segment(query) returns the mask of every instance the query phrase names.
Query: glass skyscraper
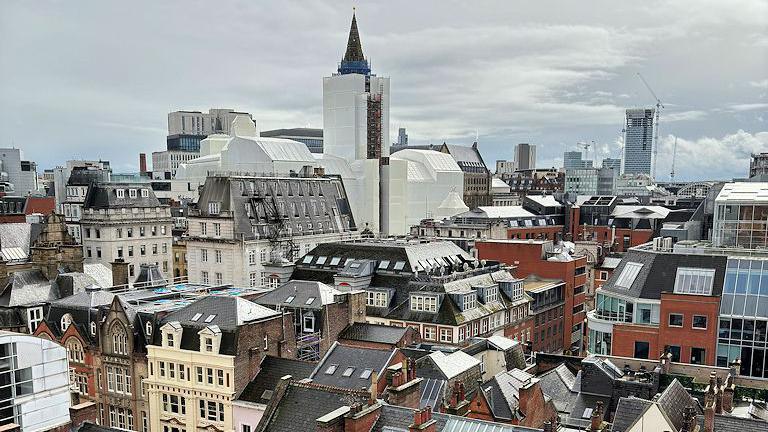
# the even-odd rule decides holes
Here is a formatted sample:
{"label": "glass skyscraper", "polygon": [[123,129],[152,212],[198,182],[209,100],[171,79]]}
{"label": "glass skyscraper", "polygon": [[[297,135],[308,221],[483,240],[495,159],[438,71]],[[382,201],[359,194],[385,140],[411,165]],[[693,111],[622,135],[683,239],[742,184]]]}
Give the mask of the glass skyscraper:
{"label": "glass skyscraper", "polygon": [[633,174],[642,173],[652,175],[653,130],[655,109],[651,108],[649,109],[630,109],[626,110],[626,117],[624,159],[624,174]]}

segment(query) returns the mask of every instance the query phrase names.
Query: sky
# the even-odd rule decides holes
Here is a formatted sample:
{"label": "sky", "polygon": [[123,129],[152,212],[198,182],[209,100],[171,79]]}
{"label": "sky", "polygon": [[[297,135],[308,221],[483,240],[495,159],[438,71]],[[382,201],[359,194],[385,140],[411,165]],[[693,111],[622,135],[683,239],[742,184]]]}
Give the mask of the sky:
{"label": "sky", "polygon": [[447,143],[469,145],[478,138],[481,153],[492,171],[496,159],[512,159],[514,143],[527,142],[537,145],[538,167],[561,166],[563,151],[578,149],[578,142],[593,143],[586,158],[620,157],[625,108],[655,105],[655,100],[636,74],[641,72],[663,103],[656,178],[668,180],[676,141],[676,180],[725,179],[747,176],[750,152],[768,151],[768,0],[604,1],[356,1],[201,1],[1,0],[0,5],[0,147],[21,147],[26,158],[37,161],[40,170],[62,164],[69,159],[108,159],[116,172],[137,171],[139,152],[164,151],[168,111],[231,108],[252,113],[260,130],[288,127],[322,127],[322,78],[334,72],[345,50],[353,5],[356,9],[363,49],[376,74],[391,77],[391,141],[401,126],[407,128],[410,144]]}

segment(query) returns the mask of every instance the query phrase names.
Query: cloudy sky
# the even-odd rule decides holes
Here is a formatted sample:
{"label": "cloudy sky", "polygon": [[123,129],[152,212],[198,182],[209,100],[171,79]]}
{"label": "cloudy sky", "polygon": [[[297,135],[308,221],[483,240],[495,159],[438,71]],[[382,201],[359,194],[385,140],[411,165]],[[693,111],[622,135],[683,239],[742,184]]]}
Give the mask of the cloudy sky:
{"label": "cloudy sky", "polygon": [[677,136],[677,172],[680,179],[744,177],[750,152],[768,151],[768,2],[764,0],[707,0],[627,2],[605,1],[357,1],[153,1],[23,1],[0,1],[0,146],[17,146],[44,169],[74,158],[107,158],[118,171],[137,170],[137,153],[164,150],[168,111],[183,109],[206,110],[211,107],[228,107],[253,113],[260,129],[284,127],[322,127],[321,77],[333,73],[346,45],[352,6],[356,5],[363,48],[377,74],[391,77],[391,115],[393,139],[398,127],[406,127],[412,144],[443,143],[469,144],[479,135],[480,148],[489,166],[497,159],[511,158],[514,143],[531,142],[538,146],[539,166],[560,166],[564,150],[575,150],[577,141],[596,142],[588,157],[619,157],[624,108],[654,104],[654,100],[635,73],[642,72],[664,103],[658,164],[659,178],[668,178],[673,144]]}

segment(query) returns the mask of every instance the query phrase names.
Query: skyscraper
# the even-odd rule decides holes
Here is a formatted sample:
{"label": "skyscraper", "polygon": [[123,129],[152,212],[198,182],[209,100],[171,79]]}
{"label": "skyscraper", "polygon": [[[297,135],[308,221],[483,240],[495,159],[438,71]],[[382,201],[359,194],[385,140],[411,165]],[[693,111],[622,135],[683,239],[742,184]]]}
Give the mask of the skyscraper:
{"label": "skyscraper", "polygon": [[536,161],[536,146],[526,143],[520,143],[515,146],[514,156],[517,169],[520,170],[535,169]]}
{"label": "skyscraper", "polygon": [[363,53],[355,15],[353,15],[346,51],[336,73],[329,77],[323,77],[323,112],[324,146],[325,153],[351,161],[360,160],[385,158],[389,156],[389,83],[389,78],[378,77],[372,73],[368,62]]}
{"label": "skyscraper", "polygon": [[403,147],[407,146],[408,144],[408,135],[406,132],[406,128],[399,128],[398,133],[398,138],[397,145]]}
{"label": "skyscraper", "polygon": [[593,161],[583,159],[583,155],[581,151],[565,151],[564,154],[564,167],[566,170],[571,169],[578,169],[593,168]]}
{"label": "skyscraper", "polygon": [[639,109],[626,109],[626,116],[625,140],[624,161],[624,174],[636,174],[640,173],[652,175],[653,131],[653,121],[655,110],[652,108],[643,108]]}

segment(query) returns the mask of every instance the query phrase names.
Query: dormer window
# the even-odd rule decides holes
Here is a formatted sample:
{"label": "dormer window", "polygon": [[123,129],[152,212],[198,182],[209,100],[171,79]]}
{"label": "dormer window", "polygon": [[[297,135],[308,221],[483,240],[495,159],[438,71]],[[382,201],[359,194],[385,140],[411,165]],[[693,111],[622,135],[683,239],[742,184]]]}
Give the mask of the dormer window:
{"label": "dormer window", "polygon": [[208,208],[210,216],[211,215],[218,215],[220,212],[220,202],[209,202]]}
{"label": "dormer window", "polygon": [[125,190],[123,189],[117,189],[116,192],[117,198],[121,198],[121,199],[125,197]]}
{"label": "dormer window", "polygon": [[141,189],[141,196],[145,198],[147,198],[149,197],[149,193],[148,189]]}
{"label": "dormer window", "polygon": [[66,331],[71,324],[72,322],[72,316],[68,313],[63,315],[60,321],[60,325],[61,329],[62,332]]}
{"label": "dormer window", "polygon": [[468,294],[464,294],[463,297],[463,305],[462,310],[468,310],[477,307],[477,298],[475,293],[470,293]]}
{"label": "dormer window", "polygon": [[204,340],[204,347],[206,352],[213,352],[213,338],[209,337],[205,337]]}
{"label": "dormer window", "polygon": [[153,327],[151,322],[147,322],[145,326],[145,330],[146,334],[151,336],[152,334]]}
{"label": "dormer window", "polygon": [[90,324],[90,330],[92,335],[94,336],[96,335],[97,327],[96,322],[92,321]]}
{"label": "dormer window", "polygon": [[172,333],[166,333],[166,346],[169,347],[174,347],[175,341],[174,334]]}
{"label": "dormer window", "polygon": [[206,327],[198,332],[200,339],[200,352],[207,353],[218,354],[219,352],[221,340],[221,329],[216,325],[211,325]]}
{"label": "dormer window", "polygon": [[137,196],[137,190],[135,189],[129,189],[129,197],[132,198],[136,198]]}
{"label": "dormer window", "polygon": [[437,296],[431,295],[412,294],[410,298],[411,311],[431,312],[433,313],[437,312]]}

